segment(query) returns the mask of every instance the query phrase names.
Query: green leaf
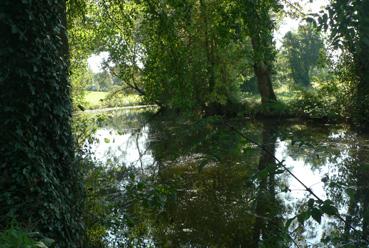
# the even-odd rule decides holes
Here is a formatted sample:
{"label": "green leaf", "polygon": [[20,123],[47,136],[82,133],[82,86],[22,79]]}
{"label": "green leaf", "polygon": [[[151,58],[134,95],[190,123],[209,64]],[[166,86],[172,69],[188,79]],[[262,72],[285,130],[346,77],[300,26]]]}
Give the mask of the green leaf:
{"label": "green leaf", "polygon": [[287,229],[287,231],[292,222],[296,217],[295,215],[295,217],[288,219],[285,224],[285,229]]}
{"label": "green leaf", "polygon": [[305,221],[311,216],[309,211],[305,211],[303,212],[298,215],[297,216],[298,221],[300,224],[304,224]]}
{"label": "green leaf", "polygon": [[42,242],[40,241],[35,243],[35,247],[40,248],[49,248]]}
{"label": "green leaf", "polygon": [[311,211],[311,215],[314,220],[316,220],[320,225],[321,221],[321,219],[323,212],[322,214],[321,210],[317,208],[313,208]]}
{"label": "green leaf", "polygon": [[333,216],[338,214],[338,210],[334,205],[333,207],[333,202],[329,200],[326,200],[321,207],[321,210],[325,213],[330,216]]}
{"label": "green leaf", "polygon": [[308,207],[311,209],[313,207],[315,200],[311,198],[308,200]]}
{"label": "green leaf", "polygon": [[285,172],[283,169],[278,169],[280,170],[277,170],[273,173],[276,174],[281,174]]}

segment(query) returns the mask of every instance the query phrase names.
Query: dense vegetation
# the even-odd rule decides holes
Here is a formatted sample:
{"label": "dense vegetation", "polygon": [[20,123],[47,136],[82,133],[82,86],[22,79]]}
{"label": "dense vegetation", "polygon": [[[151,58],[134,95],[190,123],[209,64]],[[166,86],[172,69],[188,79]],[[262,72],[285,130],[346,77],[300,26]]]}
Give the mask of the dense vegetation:
{"label": "dense vegetation", "polygon": [[[243,134],[230,137],[218,131],[218,115],[229,117],[267,117],[286,119],[291,117],[328,122],[348,122],[361,131],[368,131],[369,124],[369,2],[365,0],[331,0],[329,5],[319,13],[303,14],[300,6],[285,0],[58,0],[21,1],[1,0],[0,5],[0,128],[1,132],[0,149],[0,241],[11,247],[18,241],[20,246],[103,247],[110,231],[103,221],[112,221],[109,211],[125,216],[146,209],[177,213],[176,206],[163,210],[162,199],[171,200],[171,185],[162,174],[154,179],[147,177],[137,178],[137,170],[111,166],[107,171],[95,164],[84,143],[92,138],[98,124],[105,122],[103,118],[84,119],[83,115],[74,117],[72,135],[72,112],[88,108],[125,106],[135,104],[153,104],[163,110],[199,124],[192,132],[199,141],[201,153],[207,154],[203,147],[211,147],[219,153],[229,145],[235,144],[228,157],[241,157]],[[248,218],[244,225],[255,224],[251,240],[242,240],[242,244],[254,247],[260,245],[258,238],[263,235],[271,237],[260,242],[267,247],[280,238],[268,233],[276,231],[267,227],[282,228],[284,222],[270,209],[263,209],[267,201],[279,206],[274,194],[276,171],[267,171],[267,176],[257,176],[259,188],[252,189],[251,184],[244,185],[256,194],[256,215],[269,214],[268,221],[258,218]],[[261,173],[266,171],[266,164],[272,164],[274,169],[285,170],[265,149],[274,153],[276,140],[266,123],[260,138],[262,151],[253,168]],[[305,209],[296,217],[302,224],[310,217],[319,222],[323,214],[340,217],[331,201],[322,201],[318,198],[310,200]],[[120,194],[119,176],[128,180],[128,197],[120,199],[145,204],[128,209],[116,207],[123,202],[108,204],[105,198],[93,197],[94,190]],[[283,17],[298,15],[303,18],[298,29],[285,34],[280,48],[276,47],[274,35]],[[90,72],[87,61],[92,54],[107,54],[101,72]],[[171,154],[173,159],[156,156],[156,160],[168,163],[186,155],[186,141],[179,139],[172,142],[184,154]],[[113,227],[122,230],[134,230],[128,236],[142,232],[129,218]],[[365,193],[357,192],[349,199],[361,201],[364,209],[352,209],[367,217]],[[232,163],[224,152],[225,158],[211,153],[205,162]],[[364,218],[360,246],[368,237],[368,220]],[[283,233],[280,248],[290,242],[288,230]],[[351,173],[359,175],[358,184],[364,184],[366,174],[359,170]],[[356,220],[345,220],[348,236]],[[160,224],[170,222],[177,228],[170,216],[162,216]],[[164,149],[160,145],[152,144],[153,153]],[[153,122],[153,130],[164,132],[158,123]],[[109,179],[109,185],[94,180]],[[147,211],[147,221],[151,220],[153,212]],[[239,230],[234,230],[241,236],[246,234]],[[242,168],[238,172],[247,174]],[[216,135],[225,139],[212,138]]]}
{"label": "dense vegetation", "polygon": [[[108,53],[104,66],[105,71],[92,77],[95,82],[91,89],[107,89],[109,84],[114,86],[112,92],[135,93],[141,95],[146,103],[159,105],[163,108],[195,113],[237,115],[276,115],[304,117],[331,121],[350,120],[363,127],[364,120],[360,120],[366,105],[365,97],[356,92],[366,92],[367,90],[357,90],[365,85],[365,70],[359,64],[367,64],[360,61],[366,56],[359,53],[365,49],[365,35],[365,17],[359,17],[354,8],[362,10],[367,6],[352,2],[352,8],[342,13],[340,2],[334,2],[324,11],[305,16],[298,30],[288,32],[283,39],[281,48],[276,49],[273,37],[281,19],[288,14],[303,16],[300,5],[276,0],[244,1],[121,1],[108,1],[85,1],[83,7],[83,16],[79,15],[73,19],[73,26],[69,29],[74,45],[71,54],[84,54],[84,60],[92,53]],[[255,95],[260,93],[261,108]],[[74,82],[75,87],[81,83],[78,78]],[[111,79],[101,81],[105,76]]]}

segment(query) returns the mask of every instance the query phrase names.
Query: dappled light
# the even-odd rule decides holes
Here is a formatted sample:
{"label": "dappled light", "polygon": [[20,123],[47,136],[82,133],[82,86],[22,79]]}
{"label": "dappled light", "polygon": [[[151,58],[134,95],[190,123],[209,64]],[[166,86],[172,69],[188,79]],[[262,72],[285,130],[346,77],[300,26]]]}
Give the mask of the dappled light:
{"label": "dappled light", "polygon": [[242,248],[369,247],[369,0],[32,0],[0,0],[0,248],[118,248],[122,247],[153,248],[238,247]]}

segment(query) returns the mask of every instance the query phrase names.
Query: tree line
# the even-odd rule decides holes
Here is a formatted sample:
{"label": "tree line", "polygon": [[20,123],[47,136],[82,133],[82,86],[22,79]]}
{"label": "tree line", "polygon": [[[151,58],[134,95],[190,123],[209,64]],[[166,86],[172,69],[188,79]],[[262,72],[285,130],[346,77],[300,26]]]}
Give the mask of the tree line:
{"label": "tree line", "polygon": [[[250,77],[250,70],[255,76],[263,105],[277,101],[273,87],[272,74],[276,57],[273,38],[277,15],[282,11],[284,2],[276,0],[156,0],[126,1],[108,0],[104,1],[60,0],[21,1],[1,0],[0,5],[0,87],[0,115],[1,119],[0,166],[2,177],[0,184],[0,230],[6,229],[13,220],[27,228],[57,240],[57,247],[83,247],[83,224],[80,207],[83,203],[82,187],[79,181],[79,169],[75,162],[71,127],[70,70],[91,52],[107,51],[114,66],[111,72],[150,101],[166,108],[186,110],[205,110],[212,114],[219,109],[237,103],[237,87],[241,78]],[[350,87],[348,106],[354,122],[361,127],[368,127],[369,81],[369,16],[369,2],[365,0],[333,0],[326,10],[316,16],[318,28],[330,30],[331,45],[341,50],[338,79]],[[307,58],[305,62],[294,62],[293,58],[303,56],[292,49],[290,65],[296,66],[292,73],[297,80],[305,84],[309,81],[308,72],[316,57]],[[292,35],[287,40],[291,46],[300,38]],[[316,49],[321,44],[309,44]]]}

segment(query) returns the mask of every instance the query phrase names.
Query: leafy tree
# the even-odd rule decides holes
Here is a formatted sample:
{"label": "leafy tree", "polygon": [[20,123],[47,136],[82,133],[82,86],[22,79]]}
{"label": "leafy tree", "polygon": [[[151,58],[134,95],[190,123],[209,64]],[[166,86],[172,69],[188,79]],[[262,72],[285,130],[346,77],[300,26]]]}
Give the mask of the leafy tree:
{"label": "leafy tree", "polygon": [[93,85],[93,76],[92,72],[88,69],[88,66],[86,61],[80,61],[77,64],[75,60],[71,65],[70,69],[72,73],[71,74],[70,79],[72,87],[72,97],[73,107],[75,108],[79,106],[83,106],[86,104],[85,95],[85,91],[87,87]]}
{"label": "leafy tree", "polygon": [[283,43],[284,47],[284,52],[288,59],[289,65],[292,71],[292,77],[295,83],[306,87],[311,85],[311,78],[310,74],[312,69],[317,66],[320,55],[324,46],[322,40],[319,35],[317,31],[311,24],[307,24],[299,27],[297,33],[289,32],[285,35]]}
{"label": "leafy tree", "polygon": [[104,71],[93,75],[94,86],[95,85],[96,85],[98,90],[104,91],[108,91],[113,85],[112,77],[110,73],[108,71],[104,70]]}
{"label": "leafy tree", "polygon": [[259,91],[261,95],[262,104],[264,104],[276,101],[276,97],[273,89],[271,76],[274,58],[273,29],[275,24],[272,19],[271,15],[271,11],[277,12],[281,7],[278,2],[278,0],[256,0],[254,1],[246,0],[241,2],[242,16],[246,26],[248,35],[250,36],[253,51],[254,67],[254,72],[257,79]]}
{"label": "leafy tree", "polygon": [[82,233],[82,222],[80,216],[80,207],[81,193],[77,169],[74,163],[74,151],[70,125],[71,113],[70,88],[68,78],[68,45],[66,31],[66,1],[41,0],[37,1],[26,0],[18,1],[2,0],[0,4],[0,30],[2,34],[0,38],[0,85],[1,89],[0,98],[1,137],[0,144],[0,169],[2,176],[0,183],[0,229],[4,229],[14,219],[23,227],[40,232],[56,241],[56,247],[81,247],[83,238]]}
{"label": "leafy tree", "polygon": [[87,14],[90,10],[88,9],[89,5],[87,0],[68,0],[67,5],[68,39],[69,45],[70,69],[71,73],[70,78],[72,88],[71,88],[73,108],[76,109],[86,105],[85,96],[85,91],[88,86],[92,85],[93,77],[92,73],[88,67],[87,60],[91,53],[93,53],[92,47],[94,36],[92,18],[89,18]]}
{"label": "leafy tree", "polygon": [[216,112],[225,106],[238,102],[238,89],[244,78],[251,78],[248,68],[250,64],[256,76],[263,103],[277,101],[272,86],[271,74],[274,57],[274,50],[272,36],[274,25],[271,12],[278,12],[281,6],[276,0],[241,1],[227,0],[218,1],[212,0],[191,0],[181,1],[175,0],[155,1],[120,1],[111,0],[90,2],[88,8],[93,19],[95,36],[94,45],[95,52],[107,51],[114,66],[111,70],[113,76],[119,77],[124,84],[136,90],[139,94],[144,95],[147,101],[156,103],[166,108],[191,110],[198,109]]}
{"label": "leafy tree", "polygon": [[190,110],[197,109],[205,109],[213,105],[226,105],[232,102],[237,102],[237,88],[245,63],[244,51],[248,45],[243,39],[237,26],[234,13],[236,5],[232,1],[196,0],[180,1],[168,0],[164,1],[99,1],[96,6],[98,13],[96,22],[100,24],[97,29],[101,41],[96,48],[101,51],[109,51],[110,59],[114,64],[112,72],[114,76],[118,76],[124,83],[145,96],[146,100],[169,108]]}
{"label": "leafy tree", "polygon": [[365,128],[369,126],[369,119],[366,117],[369,116],[369,58],[368,54],[369,48],[369,17],[367,14],[369,11],[369,2],[365,0],[342,0],[344,1],[333,0],[327,9],[327,13],[324,13],[319,19],[322,26],[326,29],[330,28],[331,32],[331,38],[333,46],[342,50],[346,64],[351,73],[350,77],[346,77],[342,79],[353,86],[354,93],[353,104],[353,117],[356,123]]}

